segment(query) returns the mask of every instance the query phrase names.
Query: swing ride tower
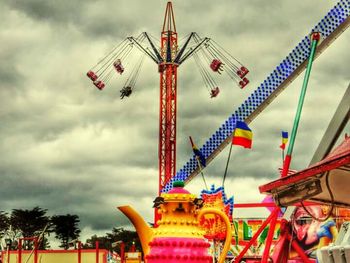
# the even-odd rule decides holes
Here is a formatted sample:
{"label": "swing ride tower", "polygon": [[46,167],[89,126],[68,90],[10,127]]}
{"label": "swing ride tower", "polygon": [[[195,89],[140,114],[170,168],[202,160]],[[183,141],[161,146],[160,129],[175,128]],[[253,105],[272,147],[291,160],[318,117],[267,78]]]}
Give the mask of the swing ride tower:
{"label": "swing ride tower", "polygon": [[[88,71],[87,76],[99,90],[103,90],[109,83],[112,77],[116,75],[122,75],[125,69],[123,65],[135,47],[157,64],[159,75],[160,73],[159,122],[158,163],[159,172],[158,183],[158,195],[162,192],[167,184],[176,176],[176,129],[177,107],[177,70],[179,66],[190,58],[194,58],[200,73],[209,92],[211,98],[215,98],[219,94],[220,90],[211,74],[215,74],[219,77],[223,71],[242,89],[250,82],[246,77],[249,71],[235,58],[226,51],[213,40],[207,37],[202,38],[195,32],[191,32],[179,46],[172,3],[168,2],[166,8],[160,40],[159,46],[153,42],[155,38],[145,32],[136,37],[131,36],[127,38],[117,46]],[[121,90],[121,99],[128,97],[132,94],[143,63],[143,58],[142,56],[137,65],[131,68],[130,74],[124,86]]]}
{"label": "swing ride tower", "polygon": [[160,97],[159,120],[159,143],[158,147],[159,171],[159,195],[163,188],[175,174],[176,164],[176,118],[177,96],[177,70],[178,64],[174,62],[177,51],[178,45],[177,46],[178,36],[176,30],[175,20],[171,2],[168,2],[167,5],[164,20],[161,36],[161,45],[160,54],[163,61],[159,64],[160,82]]}

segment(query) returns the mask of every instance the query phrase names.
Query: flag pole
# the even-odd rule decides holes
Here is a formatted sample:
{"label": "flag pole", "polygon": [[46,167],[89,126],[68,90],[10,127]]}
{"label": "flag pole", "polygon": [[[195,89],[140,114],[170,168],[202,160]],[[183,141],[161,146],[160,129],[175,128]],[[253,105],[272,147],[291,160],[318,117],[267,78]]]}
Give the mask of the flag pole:
{"label": "flag pole", "polygon": [[312,66],[318,41],[319,41],[320,37],[320,33],[316,32],[314,32],[311,36],[312,43],[311,44],[311,49],[309,58],[302,87],[297,109],[295,117],[292,131],[291,135],[290,142],[288,146],[287,154],[284,160],[282,173],[282,177],[285,177],[288,173],[289,168],[291,162],[293,149],[298,128],[301,115],[301,113],[309,79]]}
{"label": "flag pole", "polygon": [[233,144],[242,146],[245,148],[251,148],[252,133],[250,128],[246,125],[246,123],[241,121],[237,121],[235,129],[233,133],[231,144],[227,161],[223,178],[222,185],[224,187],[225,180],[227,175],[228,167],[230,159]]}
{"label": "flag pole", "polygon": [[[195,153],[195,157],[197,161],[199,167],[199,171],[200,171],[204,184],[205,184],[206,190],[208,190],[208,188],[204,175],[201,163],[200,164],[199,155],[198,157]],[[193,149],[194,149],[195,146],[191,136],[189,136],[190,142]]]}
{"label": "flag pole", "polygon": [[230,159],[232,148],[232,144],[233,146],[232,142],[229,150],[229,153],[226,165],[224,174],[222,184],[223,188],[224,186],[224,185],[228,169],[228,167]]}
{"label": "flag pole", "polygon": [[208,188],[204,175],[201,164],[200,165],[199,157],[196,156],[197,161],[200,171],[202,178],[206,188],[207,191],[208,189]]}

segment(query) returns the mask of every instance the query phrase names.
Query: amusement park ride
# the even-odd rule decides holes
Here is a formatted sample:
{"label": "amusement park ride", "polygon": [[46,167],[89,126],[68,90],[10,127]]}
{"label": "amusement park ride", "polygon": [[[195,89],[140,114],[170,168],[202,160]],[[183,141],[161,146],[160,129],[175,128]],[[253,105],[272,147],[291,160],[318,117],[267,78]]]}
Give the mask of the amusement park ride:
{"label": "amusement park ride", "polygon": [[[168,197],[171,202],[176,202],[166,193],[179,194],[184,194],[184,201],[188,199],[194,204],[195,208],[190,205],[193,212],[198,208],[194,197],[173,186],[177,181],[190,182],[202,169],[198,163],[195,154],[176,174],[176,121],[177,99],[177,68],[193,56],[205,84],[210,90],[210,95],[213,99],[219,94],[220,90],[211,74],[210,70],[218,75],[225,72],[237,83],[240,88],[244,88],[249,82],[246,76],[249,70],[210,38],[203,38],[194,32],[189,35],[182,45],[178,45],[178,38],[172,4],[168,1],[165,14],[159,48],[155,45],[150,35],[145,32],[136,37],[128,37],[90,70],[87,75],[98,89],[103,90],[115,73],[123,74],[125,69],[123,65],[134,47],[150,58],[157,64],[160,77],[160,106],[159,129],[159,192],[160,196],[155,207],[162,207],[161,213],[166,218],[164,206]],[[238,107],[200,149],[208,164],[230,143],[238,120],[249,124],[300,74],[307,68],[305,80],[309,78],[312,62],[350,25],[350,0],[341,0],[327,14],[299,43],[246,100],[242,105]],[[132,71],[121,91],[121,98],[129,97],[133,91],[144,60],[143,55]],[[262,262],[268,262],[268,256],[277,215],[280,211],[280,207],[276,207],[258,232],[257,237],[269,222],[270,230],[267,236],[267,242]],[[296,133],[297,126],[293,129],[291,142],[282,173],[282,177],[286,177],[291,161],[291,154]],[[153,243],[154,251],[148,258],[148,262],[162,262],[165,258],[153,256],[159,252],[155,247],[164,246],[159,243]],[[168,223],[164,218],[159,227],[158,236],[164,236],[166,231],[161,230],[164,224],[177,224],[170,219]],[[240,262],[247,247],[238,256],[234,262]],[[183,211],[189,211],[180,204],[177,209]],[[303,252],[299,251],[304,262],[312,262],[303,257]],[[194,225],[199,219],[191,219]],[[307,86],[304,79],[303,89]],[[178,257],[174,262],[181,262]],[[147,233],[152,234],[147,229]]]}
{"label": "amusement park ride", "polygon": [[[178,45],[178,35],[176,31],[175,19],[171,2],[167,4],[161,36],[159,49],[156,47],[149,34],[145,32],[136,37],[128,37],[105,57],[98,62],[93,68],[88,71],[87,75],[98,89],[103,90],[116,71],[119,74],[123,74],[124,68],[122,64],[130,54],[134,46],[150,58],[158,65],[158,71],[160,75],[159,146],[158,154],[159,158],[159,194],[175,175],[176,161],[176,135],[177,89],[177,68],[193,56],[207,88],[210,88],[210,96],[213,98],[219,94],[220,90],[210,72],[202,63],[207,63],[210,69],[215,73],[225,72],[237,83],[240,88],[243,88],[250,82],[246,77],[249,71],[238,60],[233,57],[214,41],[207,37],[201,38],[197,33],[193,32],[188,36],[181,48]],[[143,58],[141,58],[138,64],[132,71],[129,77],[121,91],[121,98],[128,97],[132,94],[137,79],[143,62]]]}

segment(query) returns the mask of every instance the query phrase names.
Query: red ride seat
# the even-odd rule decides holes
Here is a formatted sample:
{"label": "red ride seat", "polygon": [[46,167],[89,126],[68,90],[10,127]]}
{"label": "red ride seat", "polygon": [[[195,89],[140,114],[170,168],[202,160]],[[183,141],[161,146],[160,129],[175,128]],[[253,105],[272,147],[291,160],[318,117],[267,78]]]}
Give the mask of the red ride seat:
{"label": "red ride seat", "polygon": [[210,65],[210,68],[215,72],[219,72],[220,74],[219,70],[222,70],[221,67],[223,64],[220,60],[217,59],[213,59],[213,60]]}
{"label": "red ride seat", "polygon": [[236,71],[238,72],[236,72],[239,77],[242,78],[247,75],[249,71],[246,67],[242,66],[239,70]]}
{"label": "red ride seat", "polygon": [[90,71],[87,72],[87,76],[93,81],[96,81],[98,77],[94,72],[90,70]]}
{"label": "red ride seat", "polygon": [[103,82],[100,80],[96,81],[94,81],[93,84],[100,90],[102,90],[105,86],[104,82]]}
{"label": "red ride seat", "polygon": [[246,78],[243,78],[239,83],[241,89],[243,89],[249,82],[250,81]]}
{"label": "red ride seat", "polygon": [[119,59],[117,59],[113,64],[114,67],[119,74],[122,74],[124,72],[124,68],[121,63],[121,60]]}
{"label": "red ride seat", "polygon": [[217,88],[213,88],[211,91],[211,98],[213,98],[217,96],[220,92],[220,91],[219,87],[215,87]]}

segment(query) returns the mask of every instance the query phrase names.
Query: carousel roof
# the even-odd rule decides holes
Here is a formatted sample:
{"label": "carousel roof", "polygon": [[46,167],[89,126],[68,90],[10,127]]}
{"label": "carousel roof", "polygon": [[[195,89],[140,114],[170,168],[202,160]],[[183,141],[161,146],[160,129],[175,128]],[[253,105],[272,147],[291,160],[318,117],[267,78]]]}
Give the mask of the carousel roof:
{"label": "carousel roof", "polygon": [[259,187],[260,192],[263,193],[272,194],[275,200],[275,202],[282,206],[286,206],[304,200],[314,201],[327,204],[332,204],[349,207],[350,205],[350,136],[345,135],[345,140],[326,157],[320,161],[303,170],[263,185]]}

